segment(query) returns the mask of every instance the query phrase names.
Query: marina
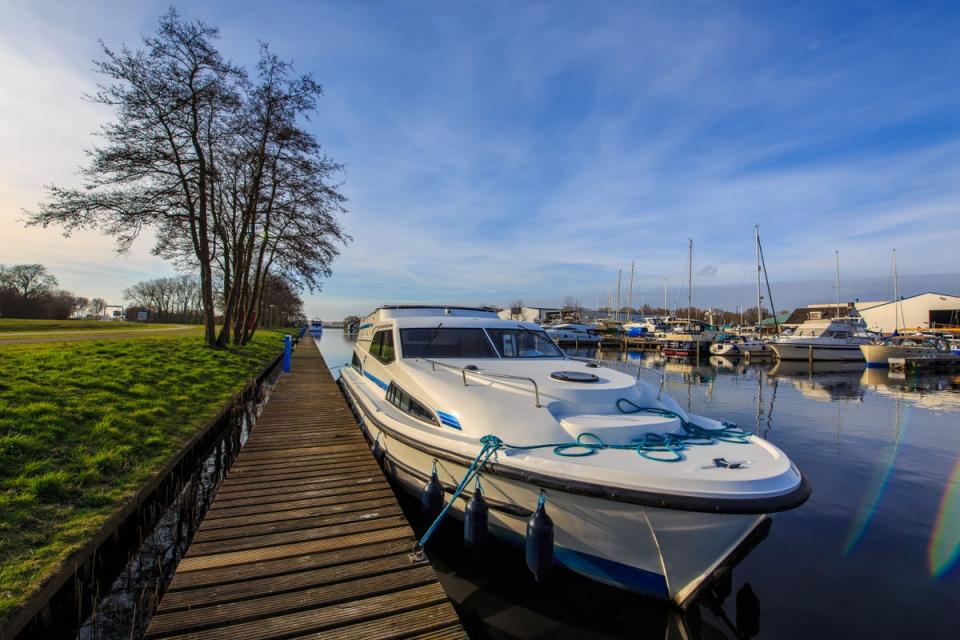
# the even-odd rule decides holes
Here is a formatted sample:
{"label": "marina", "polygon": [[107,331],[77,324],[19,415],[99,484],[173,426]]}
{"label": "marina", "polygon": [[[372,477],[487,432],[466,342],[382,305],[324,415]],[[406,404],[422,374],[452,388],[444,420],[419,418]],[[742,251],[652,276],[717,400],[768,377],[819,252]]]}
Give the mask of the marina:
{"label": "marina", "polygon": [[[455,520],[442,525],[429,556],[469,632],[480,637],[527,637],[548,631],[565,636],[600,637],[693,637],[699,633],[731,638],[748,637],[798,638],[816,636],[951,637],[940,613],[960,606],[960,507],[959,432],[952,428],[960,414],[960,377],[949,373],[900,376],[885,370],[869,369],[862,363],[796,362],[745,364],[742,359],[708,364],[662,357],[652,353],[617,353],[604,363],[634,373],[638,362],[666,375],[665,390],[686,409],[732,421],[785,449],[810,478],[814,493],[803,507],[774,516],[769,532],[721,579],[679,611],[658,601],[601,586],[560,569],[541,585],[536,585],[519,551],[497,543],[480,559],[463,552],[463,525]],[[331,365],[349,364],[354,342],[337,331],[325,332],[320,348]],[[430,524],[419,519],[419,501],[400,499],[419,534]],[[585,589],[599,594],[588,611],[578,604]],[[594,356],[596,351],[583,349],[575,355]]]}

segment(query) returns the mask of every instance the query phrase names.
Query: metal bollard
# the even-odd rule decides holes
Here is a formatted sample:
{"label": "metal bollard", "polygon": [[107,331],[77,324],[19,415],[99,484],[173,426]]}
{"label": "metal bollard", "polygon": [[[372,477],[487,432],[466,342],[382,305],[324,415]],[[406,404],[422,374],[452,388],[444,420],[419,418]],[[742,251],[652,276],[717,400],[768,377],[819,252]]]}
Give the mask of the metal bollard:
{"label": "metal bollard", "polygon": [[284,340],[283,372],[288,374],[291,370],[292,352],[292,339],[290,335],[285,335]]}

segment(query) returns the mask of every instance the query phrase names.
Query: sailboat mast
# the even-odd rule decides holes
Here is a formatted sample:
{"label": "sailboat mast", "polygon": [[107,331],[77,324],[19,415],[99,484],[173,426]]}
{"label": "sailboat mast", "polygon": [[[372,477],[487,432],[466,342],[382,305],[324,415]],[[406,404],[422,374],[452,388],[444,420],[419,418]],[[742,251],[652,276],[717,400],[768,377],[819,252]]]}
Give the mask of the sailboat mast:
{"label": "sailboat mast", "polygon": [[896,258],[896,250],[894,247],[892,254],[893,267],[894,289],[895,326],[895,332],[899,333],[900,303],[900,298],[898,278]]}
{"label": "sailboat mast", "polygon": [[761,267],[760,250],[759,225],[755,223],[755,235],[756,255],[757,263],[756,267],[757,307],[757,326],[759,331],[762,325],[762,307],[761,284]]}
{"label": "sailboat mast", "polygon": [[621,289],[622,273],[622,269],[618,269],[617,299],[617,306],[616,319],[619,320],[621,319],[621,312],[622,308],[621,299]]}
{"label": "sailboat mast", "polygon": [[668,280],[665,276],[664,281],[664,315],[669,317],[668,296]]}
{"label": "sailboat mast", "polygon": [[688,262],[688,320],[692,318],[692,259],[693,243],[692,238],[689,239]]}
{"label": "sailboat mast", "polygon": [[629,318],[632,322],[633,307],[632,298],[633,294],[634,282],[634,272],[635,262],[631,260],[631,267],[629,288],[628,297],[628,307],[630,310],[630,316]]}
{"label": "sailboat mast", "polygon": [[835,251],[835,266],[836,274],[835,278],[836,296],[836,318],[840,318],[840,283],[839,260],[839,251]]}

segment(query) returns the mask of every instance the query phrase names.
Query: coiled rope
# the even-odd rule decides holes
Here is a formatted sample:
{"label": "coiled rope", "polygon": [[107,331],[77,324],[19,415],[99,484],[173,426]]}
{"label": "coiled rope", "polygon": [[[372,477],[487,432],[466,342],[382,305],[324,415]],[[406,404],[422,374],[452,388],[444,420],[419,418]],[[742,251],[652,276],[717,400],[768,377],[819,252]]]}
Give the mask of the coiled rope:
{"label": "coiled rope", "polygon": [[[717,429],[704,428],[673,411],[657,407],[643,407],[621,397],[615,405],[623,414],[647,413],[678,419],[685,433],[679,434],[646,433],[641,438],[625,444],[607,444],[597,435],[590,432],[580,433],[574,441],[528,445],[517,445],[506,443],[495,435],[485,435],[479,439],[482,447],[453,493],[450,499],[419,541],[414,544],[414,557],[423,558],[423,548],[451,507],[460,496],[472,478],[478,476],[481,469],[499,449],[532,450],[552,447],[555,455],[566,457],[586,457],[604,449],[636,451],[639,456],[652,461],[663,462],[678,462],[686,459],[682,452],[693,446],[705,446],[723,442],[742,444],[748,443],[750,434],[731,423],[721,422],[721,427]],[[437,467],[434,460],[434,473]]]}

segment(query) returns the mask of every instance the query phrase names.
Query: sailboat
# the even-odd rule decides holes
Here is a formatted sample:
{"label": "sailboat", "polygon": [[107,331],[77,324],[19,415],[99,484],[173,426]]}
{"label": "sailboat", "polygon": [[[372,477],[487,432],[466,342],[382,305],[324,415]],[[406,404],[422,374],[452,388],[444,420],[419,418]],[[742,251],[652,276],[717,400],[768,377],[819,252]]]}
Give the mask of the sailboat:
{"label": "sailboat", "polygon": [[686,319],[676,319],[668,320],[666,329],[660,339],[662,353],[669,356],[696,357],[709,354],[709,347],[716,337],[718,332],[712,325],[692,318],[692,263],[693,241],[690,238],[688,256],[688,313]]}

